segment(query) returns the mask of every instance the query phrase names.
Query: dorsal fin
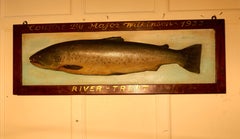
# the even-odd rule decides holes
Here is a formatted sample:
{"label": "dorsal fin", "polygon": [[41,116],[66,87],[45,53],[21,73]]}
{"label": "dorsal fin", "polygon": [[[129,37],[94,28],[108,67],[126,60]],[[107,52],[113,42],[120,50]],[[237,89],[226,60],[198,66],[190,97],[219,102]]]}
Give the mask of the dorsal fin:
{"label": "dorsal fin", "polygon": [[102,39],[103,40],[115,41],[120,42],[124,42],[124,39],[121,37],[111,37]]}
{"label": "dorsal fin", "polygon": [[160,46],[160,48],[167,49],[169,49],[169,45],[167,44],[163,44],[165,45]]}

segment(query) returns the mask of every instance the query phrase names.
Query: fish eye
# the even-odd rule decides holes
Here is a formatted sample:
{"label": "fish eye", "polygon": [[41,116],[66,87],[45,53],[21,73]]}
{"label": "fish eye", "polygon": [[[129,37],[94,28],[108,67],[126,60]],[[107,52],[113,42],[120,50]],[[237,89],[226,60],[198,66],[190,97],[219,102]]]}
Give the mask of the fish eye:
{"label": "fish eye", "polygon": [[41,58],[41,55],[37,55],[33,56],[33,57],[37,59]]}

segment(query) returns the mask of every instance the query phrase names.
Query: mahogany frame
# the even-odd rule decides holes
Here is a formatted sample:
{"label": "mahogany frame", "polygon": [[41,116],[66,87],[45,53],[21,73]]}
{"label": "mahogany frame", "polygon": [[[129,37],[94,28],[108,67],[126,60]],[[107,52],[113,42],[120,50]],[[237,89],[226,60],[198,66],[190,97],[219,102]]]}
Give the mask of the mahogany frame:
{"label": "mahogany frame", "polygon": [[[73,23],[62,23],[40,24],[23,24],[13,25],[13,94],[16,95],[104,95],[119,95],[126,94],[130,95],[143,94],[207,94],[226,93],[226,82],[225,59],[225,24],[224,19],[213,19],[207,20],[173,20],[151,21],[132,21],[110,22],[95,22]],[[215,33],[216,57],[215,55],[216,63],[216,83],[186,84],[116,84],[100,84],[102,83],[91,85],[45,85],[22,85],[22,34],[29,33],[75,32],[90,32],[113,31],[128,31],[151,30],[177,30],[180,29],[214,29]]]}

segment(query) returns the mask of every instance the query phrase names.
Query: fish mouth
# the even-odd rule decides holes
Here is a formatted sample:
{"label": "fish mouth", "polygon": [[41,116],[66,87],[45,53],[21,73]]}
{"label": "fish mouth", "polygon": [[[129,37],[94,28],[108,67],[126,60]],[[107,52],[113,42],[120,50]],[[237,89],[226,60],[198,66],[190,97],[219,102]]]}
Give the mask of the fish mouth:
{"label": "fish mouth", "polygon": [[38,67],[43,67],[43,66],[39,61],[32,57],[29,58],[30,63]]}
{"label": "fish mouth", "polygon": [[29,59],[30,63],[34,64],[35,63],[39,63],[36,59],[31,56]]}
{"label": "fish mouth", "polygon": [[37,62],[31,61],[30,62],[30,63],[38,67],[43,67],[43,65]]}

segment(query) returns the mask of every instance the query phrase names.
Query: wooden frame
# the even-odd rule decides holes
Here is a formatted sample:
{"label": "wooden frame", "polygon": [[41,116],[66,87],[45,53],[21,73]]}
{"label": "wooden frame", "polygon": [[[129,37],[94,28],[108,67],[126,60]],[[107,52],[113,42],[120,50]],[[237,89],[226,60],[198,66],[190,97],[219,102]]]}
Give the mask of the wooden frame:
{"label": "wooden frame", "polygon": [[[153,21],[133,21],[111,22],[97,22],[75,23],[34,24],[13,25],[13,94],[18,95],[98,95],[107,94],[111,95],[120,94],[198,94],[221,93],[226,93],[225,56],[225,24],[223,19],[212,19],[210,20],[175,20]],[[142,41],[141,39],[146,39],[150,43],[156,40],[159,44],[159,38],[170,46],[175,44],[183,46],[196,37],[202,44],[202,56],[207,55],[207,58],[201,59],[201,69],[203,72],[199,74],[193,74],[194,80],[181,81],[181,77],[176,77],[177,81],[171,81],[170,77],[166,76],[167,81],[161,82],[154,81],[161,76],[152,75],[153,71],[148,72],[144,75],[136,74],[124,78],[118,75],[112,76],[87,76],[85,81],[85,75],[71,75],[71,79],[79,79],[79,81],[65,83],[64,81],[60,82],[50,82],[50,78],[61,81],[60,75],[44,79],[44,78],[48,76],[41,73],[45,69],[36,69],[42,71],[33,73],[32,70],[28,69],[34,66],[27,62],[30,53],[39,49],[35,44],[47,47],[47,43],[60,42],[62,41],[57,40],[63,36],[68,36],[68,39],[76,37],[78,39],[95,38],[93,37],[103,38],[115,36],[120,36],[129,39],[140,39],[138,41]],[[42,41],[38,40],[39,36],[44,36],[49,41]],[[211,78],[208,74],[209,64],[212,69]],[[63,78],[68,79],[68,73],[62,73],[60,74],[65,74]],[[146,78],[147,82],[141,82],[140,78]],[[148,80],[148,75],[154,78],[153,81]],[[205,40],[210,38],[210,43],[200,41]],[[174,63],[173,66],[174,70],[182,67],[177,67]],[[178,76],[186,71],[183,71],[176,74]],[[193,34],[192,39],[187,33]],[[139,80],[129,81],[134,78]],[[118,82],[114,82],[119,79],[123,79]],[[210,80],[205,80],[207,76]],[[52,71],[56,73],[60,71]],[[108,82],[102,81],[106,79]],[[195,33],[197,36],[193,37]]]}

